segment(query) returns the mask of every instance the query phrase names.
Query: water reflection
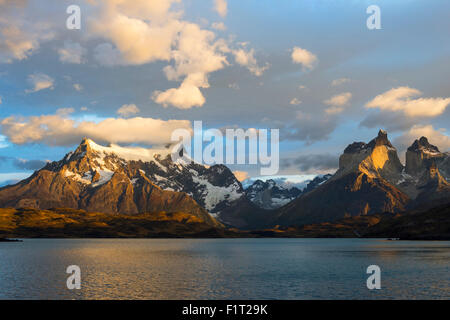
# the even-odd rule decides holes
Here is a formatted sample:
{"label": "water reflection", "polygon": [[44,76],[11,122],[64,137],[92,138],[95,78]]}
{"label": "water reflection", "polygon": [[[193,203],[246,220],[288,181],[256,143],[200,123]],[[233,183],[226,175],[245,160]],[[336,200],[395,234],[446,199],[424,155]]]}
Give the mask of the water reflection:
{"label": "water reflection", "polygon": [[[35,239],[17,243],[0,243],[0,298],[5,299],[378,299],[409,299],[413,298],[436,299],[450,298],[450,283],[448,275],[450,264],[450,242],[412,242],[359,239],[214,239],[202,240],[180,239],[72,239],[62,240]],[[382,270],[382,289],[372,293],[366,287],[366,267],[371,264],[378,264]],[[73,264],[80,266],[82,273],[82,289],[71,291],[66,288],[66,267]]]}

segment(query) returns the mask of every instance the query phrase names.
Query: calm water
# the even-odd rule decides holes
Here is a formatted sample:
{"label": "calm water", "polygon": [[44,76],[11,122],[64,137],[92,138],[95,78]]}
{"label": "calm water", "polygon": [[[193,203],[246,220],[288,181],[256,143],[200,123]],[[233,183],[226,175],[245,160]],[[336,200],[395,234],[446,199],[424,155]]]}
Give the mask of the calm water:
{"label": "calm water", "polygon": [[[350,239],[218,239],[208,240],[172,239],[79,239],[71,240],[28,239],[21,243],[0,243],[0,299],[405,299],[450,299],[450,242],[421,242]],[[366,267],[372,264],[379,265],[382,271],[382,289],[369,291],[366,286]],[[71,290],[66,289],[66,268],[70,265],[79,265],[82,271],[82,290]]]}

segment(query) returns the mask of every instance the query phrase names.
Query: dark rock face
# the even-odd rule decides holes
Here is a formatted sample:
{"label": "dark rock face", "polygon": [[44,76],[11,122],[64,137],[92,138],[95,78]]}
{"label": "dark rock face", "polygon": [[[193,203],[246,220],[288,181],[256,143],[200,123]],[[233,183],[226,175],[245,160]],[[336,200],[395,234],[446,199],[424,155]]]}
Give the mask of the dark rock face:
{"label": "dark rock face", "polygon": [[421,175],[434,163],[438,168],[443,173],[446,178],[449,178],[450,170],[450,158],[449,154],[440,152],[440,150],[435,146],[429,143],[427,137],[422,137],[416,141],[407,149],[406,156],[406,173],[412,175]]}
{"label": "dark rock face", "polygon": [[326,174],[324,175],[320,175],[316,177],[308,183],[306,187],[303,191],[302,194],[305,194],[315,189],[324,183],[328,180],[334,175],[330,174]]}

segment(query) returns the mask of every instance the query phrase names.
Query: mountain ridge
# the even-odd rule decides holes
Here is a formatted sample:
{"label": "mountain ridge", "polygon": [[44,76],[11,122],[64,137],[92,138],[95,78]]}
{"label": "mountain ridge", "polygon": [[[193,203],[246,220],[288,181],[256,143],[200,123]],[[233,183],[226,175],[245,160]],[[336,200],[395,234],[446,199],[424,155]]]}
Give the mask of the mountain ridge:
{"label": "mountain ridge", "polygon": [[[210,225],[221,227],[222,223],[228,226],[249,229],[318,223],[350,217],[380,213],[395,213],[434,203],[443,203],[450,195],[449,175],[450,171],[450,154],[441,152],[424,137],[415,140],[407,150],[405,166],[400,161],[396,149],[389,140],[387,133],[381,129],[376,137],[368,142],[355,142],[348,145],[339,159],[339,168],[335,174],[314,178],[301,193],[294,189],[295,195],[276,187],[271,183],[258,182],[259,189],[245,190],[230,169],[224,165],[207,166],[196,163],[173,162],[170,156],[169,148],[153,150],[115,146],[103,147],[85,137],[75,150],[66,154],[63,159],[49,163],[29,177],[14,185],[0,188],[0,207],[47,209],[61,207],[113,214],[135,215],[153,212],[181,212],[192,215]],[[273,208],[273,203],[280,199],[286,202],[279,208]],[[259,200],[267,200],[266,205]]]}

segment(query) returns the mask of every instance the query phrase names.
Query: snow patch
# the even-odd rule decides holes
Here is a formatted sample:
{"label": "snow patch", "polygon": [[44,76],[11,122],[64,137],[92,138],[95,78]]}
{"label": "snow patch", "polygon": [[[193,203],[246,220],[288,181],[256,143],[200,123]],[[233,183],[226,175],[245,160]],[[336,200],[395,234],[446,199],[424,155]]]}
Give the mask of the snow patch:
{"label": "snow patch", "polygon": [[191,177],[195,183],[205,186],[205,191],[203,192],[204,198],[205,208],[209,211],[213,210],[216,205],[225,200],[232,201],[239,199],[243,194],[239,192],[239,187],[237,184],[233,184],[228,187],[220,187],[212,185],[209,181],[203,180],[195,176]]}

